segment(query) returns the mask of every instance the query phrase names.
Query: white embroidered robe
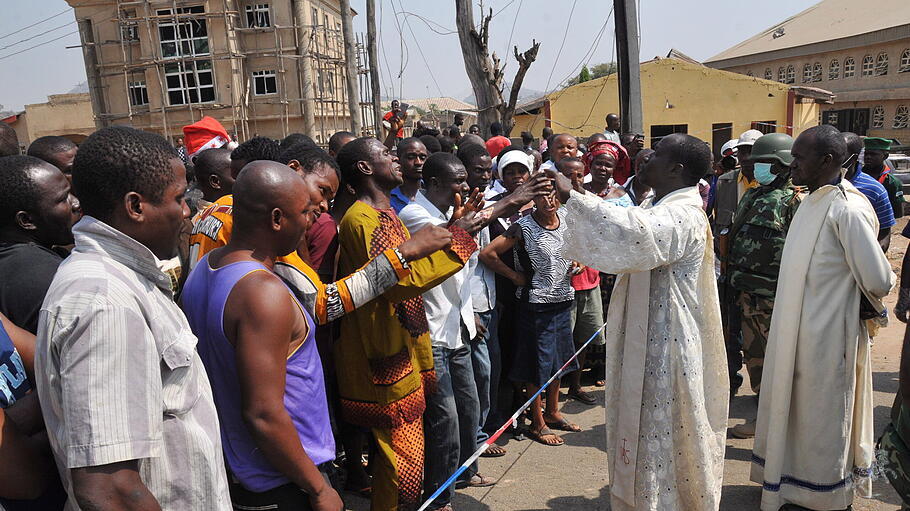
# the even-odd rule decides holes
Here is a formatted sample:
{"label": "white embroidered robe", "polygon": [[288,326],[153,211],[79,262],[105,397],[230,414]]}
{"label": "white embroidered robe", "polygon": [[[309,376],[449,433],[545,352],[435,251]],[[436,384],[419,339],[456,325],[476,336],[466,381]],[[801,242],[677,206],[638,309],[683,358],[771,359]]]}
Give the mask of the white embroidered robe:
{"label": "white embroidered robe", "polygon": [[564,256],[605,272],[619,275],[611,300],[606,329],[606,427],[613,510],[718,510],[721,494],[729,387],[714,267],[711,234],[697,186],[672,192],[655,205],[627,208],[611,205],[596,197],[572,192],[567,208]]}
{"label": "white embroidered robe", "polygon": [[885,310],[880,300],[888,294],[896,279],[876,239],[879,227],[874,210],[864,195],[845,179],[840,186],[826,185],[804,198],[791,224],[785,244],[765,358],[753,455],[752,480],[763,485],[761,510],[776,511],[787,502],[814,509],[843,509],[852,503],[854,493],[871,496],[870,468],[874,457],[873,406],[870,343],[865,323],[858,317],[862,293],[879,312]]}

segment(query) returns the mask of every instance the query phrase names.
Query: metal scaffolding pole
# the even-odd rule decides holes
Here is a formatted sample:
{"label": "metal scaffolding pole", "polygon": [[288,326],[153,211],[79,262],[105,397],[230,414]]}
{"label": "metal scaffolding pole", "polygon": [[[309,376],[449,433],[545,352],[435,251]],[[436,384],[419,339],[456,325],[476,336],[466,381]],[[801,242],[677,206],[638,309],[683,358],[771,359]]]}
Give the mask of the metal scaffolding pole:
{"label": "metal scaffolding pole", "polygon": [[382,113],[380,107],[380,94],[379,63],[377,45],[376,14],[375,0],[366,0],[367,14],[367,40],[372,98],[372,102],[374,129],[375,136],[380,139],[383,137],[382,124]]}

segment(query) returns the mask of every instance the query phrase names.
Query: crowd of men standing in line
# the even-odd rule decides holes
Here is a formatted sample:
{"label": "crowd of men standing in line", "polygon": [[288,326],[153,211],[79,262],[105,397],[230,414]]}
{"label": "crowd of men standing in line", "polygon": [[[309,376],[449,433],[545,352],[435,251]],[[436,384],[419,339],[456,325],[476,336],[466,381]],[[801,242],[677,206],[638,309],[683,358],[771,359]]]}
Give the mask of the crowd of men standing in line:
{"label": "crowd of men standing in line", "polygon": [[[327,152],[299,133],[278,141],[258,136],[237,145],[211,117],[184,128],[182,153],[158,135],[124,127],[101,128],[78,147],[60,136],[37,139],[21,156],[12,129],[0,123],[0,345],[3,467],[0,471],[0,506],[11,509],[99,509],[342,509],[341,489],[371,497],[373,510],[413,509],[429,496],[590,338],[595,343],[564,372],[570,398],[594,406],[596,399],[582,388],[582,370],[592,365],[593,384],[605,387],[613,509],[718,509],[729,396],[737,393],[743,362],[759,399],[757,421],[731,428],[735,436],[755,438],[753,479],[763,485],[762,509],[846,509],[856,491],[868,495],[873,459],[870,339],[887,314],[880,302],[895,283],[884,253],[904,199],[887,163],[890,141],[840,133],[828,125],[808,130],[798,137],[750,130],[725,145],[716,163],[706,143],[687,135],[672,135],[648,150],[641,135],[619,133],[619,118],[609,114],[606,130],[583,141],[545,129],[539,146],[528,132],[514,146],[496,123],[486,141],[470,130],[420,128],[412,137],[402,138],[403,117],[392,110],[385,141],[340,131],[331,137]],[[512,431],[552,447],[564,444],[557,431],[580,431],[559,412],[559,377]],[[889,454],[886,474],[908,499],[907,407],[900,398],[882,442]],[[495,485],[474,463],[456,487]],[[904,271],[896,314],[904,321],[910,307],[910,279]],[[452,487],[432,503],[431,509],[452,509]],[[484,456],[503,456],[506,448],[493,443]],[[815,388],[833,389],[820,400]]]}

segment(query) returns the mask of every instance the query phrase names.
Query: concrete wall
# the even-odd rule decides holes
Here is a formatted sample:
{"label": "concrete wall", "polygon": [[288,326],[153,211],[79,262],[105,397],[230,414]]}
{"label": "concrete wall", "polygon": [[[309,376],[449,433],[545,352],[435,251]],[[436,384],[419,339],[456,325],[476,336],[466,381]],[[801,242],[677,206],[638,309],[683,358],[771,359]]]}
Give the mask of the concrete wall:
{"label": "concrete wall", "polygon": [[[641,80],[645,137],[650,139],[652,125],[686,125],[688,133],[710,143],[712,139],[712,125],[718,123],[732,123],[732,138],[752,127],[752,122],[773,121],[780,127],[776,131],[785,132],[789,86],[774,82],[721,71],[674,59],[660,59],[641,64]],[[584,137],[604,130],[606,114],[619,111],[617,74],[593,80],[550,94],[550,115],[554,132],[565,132]],[[544,124],[544,115],[525,115],[516,116],[515,134],[527,130],[539,136]],[[803,119],[796,127],[794,135],[806,127],[817,124],[817,104],[800,105],[799,116]],[[650,140],[646,140],[646,146],[650,146]]]}
{"label": "concrete wall", "polygon": [[[859,46],[844,50],[818,52],[791,58],[771,59],[752,64],[722,68],[729,71],[763,77],[766,70],[770,69],[774,80],[778,80],[778,70],[792,65],[795,70],[795,84],[824,88],[836,94],[833,105],[823,105],[822,111],[854,108],[868,108],[883,107],[885,114],[885,123],[883,128],[870,128],[866,135],[894,138],[904,141],[910,140],[910,128],[896,130],[892,128],[895,114],[899,105],[910,106],[910,70],[900,73],[900,60],[905,51],[910,50],[910,37],[902,40],[872,45]],[[862,76],[862,60],[868,54],[875,61],[882,52],[888,56],[888,70],[885,76]],[[804,82],[803,71],[805,64],[812,66],[818,62],[822,68],[821,81]],[[855,61],[855,73],[853,77],[844,78],[844,65],[849,56]],[[835,58],[841,66],[837,79],[829,79],[829,66]]]}
{"label": "concrete wall", "polygon": [[[26,105],[26,117],[28,125],[28,142],[32,141],[40,137],[53,135],[66,137],[78,143],[90,134],[95,131],[91,101],[88,93],[78,93],[76,94],[68,94],[52,95],[48,97],[48,102],[44,103]],[[20,137],[20,143],[24,142]]]}

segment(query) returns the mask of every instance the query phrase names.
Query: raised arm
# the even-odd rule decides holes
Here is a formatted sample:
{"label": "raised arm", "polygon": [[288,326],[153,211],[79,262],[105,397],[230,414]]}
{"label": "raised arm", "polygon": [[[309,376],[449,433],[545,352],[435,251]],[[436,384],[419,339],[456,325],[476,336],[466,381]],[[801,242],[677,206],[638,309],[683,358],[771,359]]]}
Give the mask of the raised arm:
{"label": "raised arm", "polygon": [[567,205],[565,243],[562,256],[582,263],[603,272],[616,274],[646,271],[677,262],[691,252],[693,243],[705,242],[706,233],[706,219],[699,205],[664,205],[646,209],[637,207],[622,207],[589,195],[583,195],[573,191]]}
{"label": "raised arm", "polygon": [[341,499],[323,477],[304,449],[284,402],[286,382],[286,363],[290,344],[294,336],[294,327],[298,312],[287,287],[273,275],[265,272],[254,272],[240,281],[232,291],[225,307],[225,333],[235,348],[237,370],[241,393],[242,417],[257,446],[270,464],[308,494],[315,510],[342,510]]}

